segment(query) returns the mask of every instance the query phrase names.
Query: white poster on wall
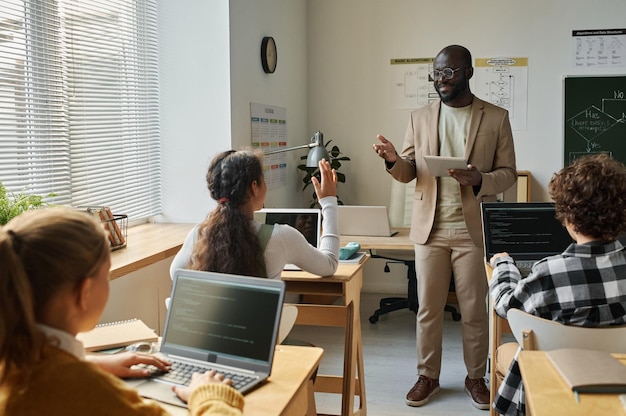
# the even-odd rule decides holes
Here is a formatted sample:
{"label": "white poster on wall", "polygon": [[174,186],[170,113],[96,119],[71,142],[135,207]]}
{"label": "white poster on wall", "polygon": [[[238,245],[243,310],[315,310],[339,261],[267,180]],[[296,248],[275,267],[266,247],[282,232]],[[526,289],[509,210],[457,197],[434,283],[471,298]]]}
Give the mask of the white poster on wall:
{"label": "white poster on wall", "polygon": [[529,58],[516,58],[504,57],[502,58],[483,58],[475,59],[474,80],[474,94],[483,100],[508,110],[512,130],[526,130],[527,114],[528,59]]}
{"label": "white poster on wall", "polygon": [[437,99],[438,95],[434,88],[432,79],[430,75],[433,69],[433,64],[434,58],[397,58],[390,60],[391,96],[391,102],[392,108],[399,109],[415,109],[423,106]]}
{"label": "white poster on wall", "polygon": [[597,67],[609,68],[614,67],[622,67],[626,66],[626,29],[602,29],[598,30],[576,30],[572,31],[572,54],[573,66],[578,68]]}
{"label": "white poster on wall", "polygon": [[[526,130],[527,102],[527,76],[528,58],[486,58],[475,60],[475,68],[473,80],[473,89],[476,96],[508,110],[511,124],[513,130]],[[432,75],[434,58],[396,58],[390,60],[391,96],[392,109],[415,109],[428,104],[439,98],[434,86]]]}
{"label": "white poster on wall", "polygon": [[[260,149],[265,153],[271,151],[282,149],[287,147],[287,135],[286,108],[257,103],[250,103],[251,123],[251,146],[255,149]],[[269,191],[287,184],[287,161],[285,153],[279,153],[265,156],[263,166],[266,184]]]}

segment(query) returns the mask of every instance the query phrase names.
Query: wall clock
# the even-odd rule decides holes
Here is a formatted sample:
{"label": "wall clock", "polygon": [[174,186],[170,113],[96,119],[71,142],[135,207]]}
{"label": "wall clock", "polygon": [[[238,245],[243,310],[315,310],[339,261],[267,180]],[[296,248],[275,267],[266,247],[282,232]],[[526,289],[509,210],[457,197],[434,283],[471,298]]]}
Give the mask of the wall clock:
{"label": "wall clock", "polygon": [[274,73],[276,68],[277,62],[277,50],[275,41],[273,37],[264,37],[262,41],[261,48],[261,61],[263,69],[265,73]]}

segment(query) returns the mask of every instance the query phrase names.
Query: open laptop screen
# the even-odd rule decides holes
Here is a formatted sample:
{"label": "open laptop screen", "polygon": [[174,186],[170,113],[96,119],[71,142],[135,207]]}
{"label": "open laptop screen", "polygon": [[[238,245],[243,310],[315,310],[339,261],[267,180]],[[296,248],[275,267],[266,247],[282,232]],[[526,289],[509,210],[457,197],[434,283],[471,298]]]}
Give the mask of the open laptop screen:
{"label": "open laptop screen", "polygon": [[389,221],[388,211],[386,206],[367,206],[345,205],[338,205],[338,225],[340,235],[369,236],[390,237],[398,232],[391,232]]}
{"label": "open laptop screen", "polygon": [[302,233],[309,243],[315,247],[319,247],[319,242],[321,230],[321,210],[312,208],[311,209],[303,208],[265,208],[254,213],[255,219],[260,222],[271,225],[276,224],[287,224],[295,228]]}
{"label": "open laptop screen", "polygon": [[215,363],[217,357],[263,363],[270,361],[273,353],[282,303],[284,290],[281,285],[267,279],[245,278],[214,273],[178,270],[167,317],[163,341],[164,352],[173,352],[178,349],[184,350],[184,355],[196,355],[196,358]]}
{"label": "open laptop screen", "polygon": [[523,260],[536,261],[548,256],[562,253],[573,241],[565,228],[555,216],[555,207],[553,203],[537,203],[522,202],[518,203],[481,203],[486,262],[488,262],[494,254],[501,252],[508,252],[515,261]]}

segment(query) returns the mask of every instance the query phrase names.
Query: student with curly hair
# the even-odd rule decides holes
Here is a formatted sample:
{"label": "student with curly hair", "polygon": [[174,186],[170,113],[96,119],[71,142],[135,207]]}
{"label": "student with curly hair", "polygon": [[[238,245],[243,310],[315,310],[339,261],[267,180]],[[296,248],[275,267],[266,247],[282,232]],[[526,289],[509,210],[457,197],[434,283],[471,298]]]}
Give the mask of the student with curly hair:
{"label": "student with curly hair", "polygon": [[[581,157],[555,175],[549,183],[549,192],[555,203],[557,217],[567,229],[574,241],[562,254],[545,258],[534,264],[531,273],[523,279],[508,253],[497,253],[489,260],[494,269],[489,286],[495,309],[499,316],[506,317],[508,309],[515,308],[540,317],[569,325],[594,327],[626,324],[626,251],[618,239],[626,230],[626,166],[604,154]],[[517,359],[520,349],[515,343],[501,345],[496,352],[496,373],[503,379],[493,405],[498,413],[509,415],[525,414],[525,405],[521,375]]]}
{"label": "student with curly hair", "polygon": [[[75,337],[77,333],[92,329],[99,320],[107,301],[109,292],[110,246],[103,227],[90,214],[67,208],[48,208],[22,213],[0,228],[0,345],[0,415],[37,416],[41,415],[98,416],[164,415],[168,413],[154,401],[145,401],[117,376],[147,377],[147,369],[130,368],[136,364],[149,364],[167,371],[169,363],[155,356],[128,352],[90,360],[81,344]],[[208,372],[203,374],[195,374],[189,387],[174,389],[179,397],[189,403],[190,415],[241,415],[243,407],[243,397],[220,376]]]}
{"label": "student with curly hair", "polygon": [[281,223],[268,227],[254,220],[254,212],[263,208],[267,189],[262,168],[262,154],[244,150],[238,151],[230,150],[219,154],[211,161],[206,177],[208,188],[211,196],[217,203],[216,207],[203,222],[192,229],[170,267],[171,276],[179,268],[279,279],[285,264],[294,264],[311,273],[321,276],[333,275],[338,267],[339,236],[337,226],[337,200],[336,196],[337,174],[326,159],[319,162],[321,181],[314,177],[312,182],[322,209],[323,229],[319,249],[312,246],[296,228]]}

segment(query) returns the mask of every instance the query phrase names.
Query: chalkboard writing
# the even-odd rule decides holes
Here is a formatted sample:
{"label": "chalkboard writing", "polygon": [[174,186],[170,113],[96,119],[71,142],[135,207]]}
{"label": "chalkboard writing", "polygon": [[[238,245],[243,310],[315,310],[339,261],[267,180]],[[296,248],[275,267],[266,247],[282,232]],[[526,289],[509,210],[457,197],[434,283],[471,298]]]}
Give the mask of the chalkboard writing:
{"label": "chalkboard writing", "polygon": [[613,158],[626,163],[626,76],[599,76],[585,77],[566,77],[564,81],[564,98],[565,102],[564,117],[564,164],[568,165],[577,158],[586,154],[595,153],[609,153]]}

